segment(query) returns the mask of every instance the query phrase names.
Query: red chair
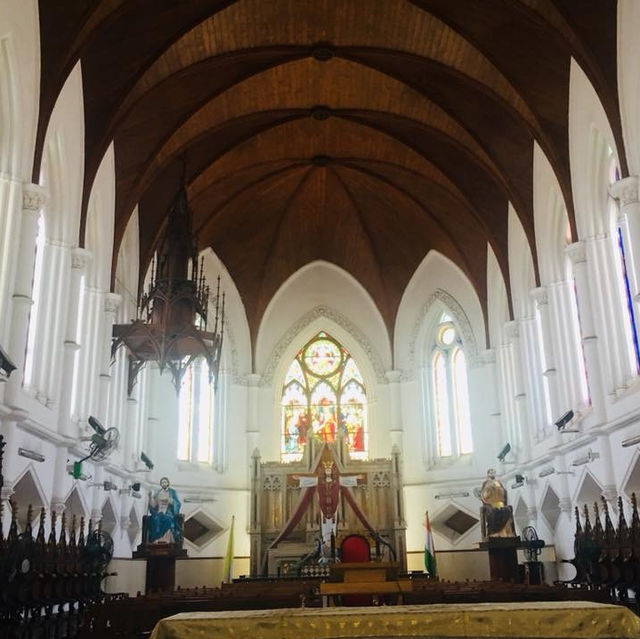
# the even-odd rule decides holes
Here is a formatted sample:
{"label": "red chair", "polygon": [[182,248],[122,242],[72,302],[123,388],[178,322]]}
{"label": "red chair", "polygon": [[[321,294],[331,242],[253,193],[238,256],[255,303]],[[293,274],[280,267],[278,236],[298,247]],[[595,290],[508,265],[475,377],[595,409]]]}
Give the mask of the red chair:
{"label": "red chair", "polygon": [[[344,538],[340,548],[341,559],[342,563],[370,562],[371,558],[371,551],[369,543],[367,539],[361,535],[353,534]],[[371,595],[342,595],[342,604],[346,606],[371,606],[373,601]]]}
{"label": "red chair", "polygon": [[341,563],[368,562],[371,560],[371,552],[369,543],[367,539],[361,535],[354,534],[345,537],[341,545]]}

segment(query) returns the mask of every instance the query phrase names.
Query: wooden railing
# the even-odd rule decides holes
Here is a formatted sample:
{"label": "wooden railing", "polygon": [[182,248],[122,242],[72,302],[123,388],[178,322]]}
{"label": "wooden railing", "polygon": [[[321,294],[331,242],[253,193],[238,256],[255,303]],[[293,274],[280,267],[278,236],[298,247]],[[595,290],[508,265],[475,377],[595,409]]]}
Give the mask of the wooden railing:
{"label": "wooden railing", "polygon": [[632,510],[630,524],[625,518],[622,497],[618,498],[617,526],[614,526],[606,499],[602,498],[602,508],[596,501],[593,505],[594,524],[591,521],[588,507],[585,503],[581,519],[579,508],[575,508],[576,527],[574,545],[574,558],[569,562],[576,567],[576,575],[572,580],[565,583],[574,588],[585,590],[605,590],[613,601],[638,607],[638,596],[640,592],[640,521],[636,496],[634,492],[631,497]]}
{"label": "wooden railing", "polygon": [[[12,500],[8,535],[3,534],[3,507],[0,502],[0,639],[31,639],[86,636],[87,610],[91,606],[127,597],[124,595],[107,595],[101,591],[101,584],[106,572],[110,555],[100,540],[102,536],[100,525],[93,531],[90,522],[86,528],[83,517],[78,522],[74,515],[69,526],[64,513],[60,519],[59,533],[56,512],[51,513],[50,534],[45,535],[46,515],[45,508],[41,509],[35,535],[32,524],[34,517],[32,506],[28,506],[23,531],[18,526],[19,505]],[[2,482],[2,466],[0,457],[0,486]],[[0,453],[2,450],[2,439],[0,435]]]}

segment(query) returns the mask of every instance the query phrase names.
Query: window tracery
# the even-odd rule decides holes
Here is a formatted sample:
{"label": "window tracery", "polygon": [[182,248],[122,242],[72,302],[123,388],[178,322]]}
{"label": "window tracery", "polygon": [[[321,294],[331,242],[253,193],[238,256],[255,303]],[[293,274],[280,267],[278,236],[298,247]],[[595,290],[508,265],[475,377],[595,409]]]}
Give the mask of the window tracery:
{"label": "window tracery", "polygon": [[341,434],[345,438],[351,458],[365,459],[367,455],[367,412],[366,393],[362,376],[354,359],[336,340],[324,332],[320,332],[299,351],[286,374],[281,400],[282,413],[281,430],[281,459],[286,462],[299,461],[302,457],[305,445],[311,436],[322,442],[335,442]]}
{"label": "window tracery", "polygon": [[437,457],[444,458],[455,457],[472,453],[473,449],[470,414],[466,357],[463,348],[463,344],[457,329],[448,314],[444,313],[437,327],[432,353],[431,366],[431,376],[433,415],[433,421],[435,428],[435,445]]}

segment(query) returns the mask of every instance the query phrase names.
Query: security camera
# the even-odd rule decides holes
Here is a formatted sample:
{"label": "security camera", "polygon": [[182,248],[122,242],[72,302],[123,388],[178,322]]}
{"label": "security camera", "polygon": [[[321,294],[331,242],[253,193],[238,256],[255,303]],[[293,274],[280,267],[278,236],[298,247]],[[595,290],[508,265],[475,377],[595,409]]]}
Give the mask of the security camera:
{"label": "security camera", "polygon": [[131,485],[131,490],[133,490],[135,492],[139,492],[141,487],[141,483],[140,482],[136,482]]}
{"label": "security camera", "polygon": [[574,410],[569,410],[558,419],[555,423],[556,427],[557,427],[558,431],[562,432],[571,421],[574,417]]}
{"label": "security camera", "polygon": [[500,462],[504,462],[505,459],[507,454],[511,451],[511,447],[510,443],[507,442],[506,444],[500,452],[497,457],[497,458]]}
{"label": "security camera", "polygon": [[145,464],[148,469],[151,470],[155,467],[153,463],[147,455],[143,452],[141,452],[140,457],[141,461]]}

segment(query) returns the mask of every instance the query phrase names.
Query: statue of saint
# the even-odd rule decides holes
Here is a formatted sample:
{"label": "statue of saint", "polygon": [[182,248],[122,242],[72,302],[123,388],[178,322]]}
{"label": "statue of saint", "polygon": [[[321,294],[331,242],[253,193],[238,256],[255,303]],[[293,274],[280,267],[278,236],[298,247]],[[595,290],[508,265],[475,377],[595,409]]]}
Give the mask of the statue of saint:
{"label": "statue of saint", "polygon": [[507,503],[507,493],[504,486],[496,477],[496,471],[490,468],[480,490],[480,498],[482,502],[481,514],[482,536],[485,541],[490,538],[501,537],[516,537],[515,533],[512,509]]}
{"label": "statue of saint", "polygon": [[181,504],[176,491],[171,486],[167,476],[160,479],[160,489],[153,494],[149,493],[148,543],[181,544],[182,540],[181,528],[178,516],[180,512]]}

